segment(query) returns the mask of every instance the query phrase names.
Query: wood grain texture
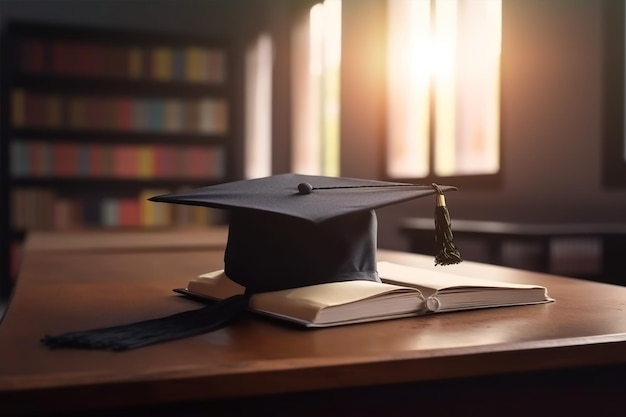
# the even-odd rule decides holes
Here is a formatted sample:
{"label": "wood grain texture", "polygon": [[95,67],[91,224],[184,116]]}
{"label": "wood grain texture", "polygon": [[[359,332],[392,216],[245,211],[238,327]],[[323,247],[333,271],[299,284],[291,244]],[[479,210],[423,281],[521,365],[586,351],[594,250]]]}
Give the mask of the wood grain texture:
{"label": "wood grain texture", "polygon": [[[197,308],[199,303],[178,297],[172,291],[200,273],[222,268],[222,250],[85,251],[28,250],[13,298],[0,327],[0,412],[70,411],[244,398],[259,396],[404,383],[426,382],[600,366],[626,366],[626,288],[469,262],[445,268],[446,273],[547,286],[556,303],[451,313],[316,330],[304,330],[250,314],[229,327],[211,333],[122,353],[72,350],[47,350],[38,340],[44,335],[131,322]],[[435,268],[431,257],[380,250],[379,259],[427,268]]]}

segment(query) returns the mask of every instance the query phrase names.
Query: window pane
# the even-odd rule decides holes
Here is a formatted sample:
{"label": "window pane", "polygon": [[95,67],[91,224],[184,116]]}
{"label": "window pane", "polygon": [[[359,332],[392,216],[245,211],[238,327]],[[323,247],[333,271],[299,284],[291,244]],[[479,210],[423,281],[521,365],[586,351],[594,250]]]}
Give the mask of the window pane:
{"label": "window pane", "polygon": [[[492,174],[499,170],[500,137],[499,133],[501,16],[501,0],[470,1],[466,0],[389,0],[388,86],[387,173],[392,177],[420,178],[434,174],[438,176]],[[429,161],[433,161],[434,167],[429,166]]]}
{"label": "window pane", "polygon": [[293,128],[292,171],[304,174],[320,174],[334,176],[339,175],[339,118],[341,39],[341,0],[327,0],[312,7],[308,18],[296,25],[292,34],[292,54]]}
{"label": "window pane", "polygon": [[429,171],[430,91],[430,76],[431,72],[429,64],[430,56],[430,0],[390,0],[388,12],[388,78],[387,169],[387,174],[392,177],[426,177]]}
{"label": "window pane", "polygon": [[256,178],[271,175],[271,165],[272,129],[271,122],[272,116],[271,112],[272,106],[272,59],[273,53],[272,42],[268,34],[262,34],[248,50],[246,56],[246,121],[245,144],[244,148],[245,152],[244,177],[249,178]]}
{"label": "window pane", "polygon": [[[435,140],[436,145],[435,172],[437,176],[460,175],[493,174],[499,170],[500,134],[499,110],[500,106],[501,3],[495,0],[451,2],[446,0],[437,0],[437,37],[442,37],[438,42],[446,52],[445,65],[437,70],[436,102],[437,100]],[[455,2],[458,6],[455,11],[450,10]]]}
{"label": "window pane", "polygon": [[453,175],[457,168],[456,141],[458,137],[457,126],[457,110],[456,105],[457,93],[463,86],[457,84],[457,76],[462,72],[457,59],[457,51],[459,50],[457,1],[443,0],[437,0],[434,18],[434,27],[432,43],[433,52],[431,57],[434,82],[435,106],[434,147],[435,174],[442,176]]}

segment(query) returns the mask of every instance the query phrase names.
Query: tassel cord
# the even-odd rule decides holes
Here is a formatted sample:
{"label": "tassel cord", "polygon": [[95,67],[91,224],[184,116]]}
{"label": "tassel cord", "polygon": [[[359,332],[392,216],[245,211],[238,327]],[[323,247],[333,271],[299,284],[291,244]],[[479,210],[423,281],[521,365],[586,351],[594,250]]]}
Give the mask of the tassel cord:
{"label": "tassel cord", "polygon": [[437,202],[435,210],[435,242],[436,248],[435,265],[450,265],[462,262],[461,254],[454,241],[450,215],[445,201],[445,197],[443,192],[437,184],[433,183],[432,186],[437,192]]}
{"label": "tassel cord", "polygon": [[123,351],[137,348],[160,342],[173,340],[196,335],[217,329],[236,318],[248,308],[249,295],[237,295],[200,309],[178,313],[170,316],[129,324],[85,331],[71,332],[55,336],[45,336],[41,341],[51,349],[64,348],[101,349],[110,349],[116,351]]}

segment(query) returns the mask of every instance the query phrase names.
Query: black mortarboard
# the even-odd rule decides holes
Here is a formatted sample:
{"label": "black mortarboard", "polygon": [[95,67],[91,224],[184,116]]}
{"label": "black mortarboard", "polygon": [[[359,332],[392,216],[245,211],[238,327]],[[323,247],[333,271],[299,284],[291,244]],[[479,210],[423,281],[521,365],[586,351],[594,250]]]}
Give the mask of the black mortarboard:
{"label": "black mortarboard", "polygon": [[227,276],[252,292],[272,291],[330,282],[358,279],[377,280],[376,263],[377,222],[373,209],[437,193],[434,187],[360,179],[285,174],[262,178],[227,183],[197,189],[186,192],[153,197],[150,201],[196,205],[226,209],[230,212],[228,241],[225,251],[225,271]]}
{"label": "black mortarboard", "polygon": [[[180,330],[170,330],[164,335],[158,320],[173,321],[172,317],[120,327],[123,331],[97,335],[98,346],[122,350],[208,331],[223,324],[238,311],[247,309],[247,297],[254,293],[273,291],[331,282],[361,279],[379,281],[376,268],[377,224],[374,209],[434,194],[438,194],[436,222],[439,236],[447,241],[435,260],[439,264],[456,263],[461,260],[452,241],[443,192],[456,188],[447,186],[412,184],[348,178],[284,174],[262,178],[238,181],[205,187],[184,192],[151,197],[150,201],[211,207],[228,210],[230,214],[228,239],[224,256],[224,271],[229,278],[246,288],[246,295],[229,298],[212,310],[208,308],[202,319],[185,317],[201,311],[181,313],[175,321],[187,320]],[[93,347],[96,330],[45,338],[44,342],[53,347],[85,345],[80,347]],[[116,334],[132,332],[144,333],[147,328],[156,335],[133,337],[128,340],[118,340]],[[201,322],[200,326],[188,326],[188,321]]]}

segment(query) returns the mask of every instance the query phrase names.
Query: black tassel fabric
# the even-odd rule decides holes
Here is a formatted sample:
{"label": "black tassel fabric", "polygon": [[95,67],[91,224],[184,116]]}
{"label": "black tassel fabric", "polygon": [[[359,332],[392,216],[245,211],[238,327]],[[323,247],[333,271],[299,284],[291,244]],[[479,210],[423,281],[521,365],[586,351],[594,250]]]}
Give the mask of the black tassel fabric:
{"label": "black tassel fabric", "polygon": [[64,348],[95,349],[122,351],[133,349],[153,344],[192,336],[208,332],[219,328],[236,318],[248,308],[249,295],[241,295],[233,296],[197,310],[188,311],[165,317],[130,324],[97,329],[67,333],[55,336],[45,336],[41,341],[51,349]]}
{"label": "black tassel fabric", "polygon": [[462,262],[461,255],[454,242],[453,235],[451,228],[451,220],[448,209],[446,205],[444,193],[437,184],[431,184],[437,191],[437,201],[435,211],[435,228],[436,232],[435,237],[436,250],[435,261],[435,265],[447,265],[456,264]]}

